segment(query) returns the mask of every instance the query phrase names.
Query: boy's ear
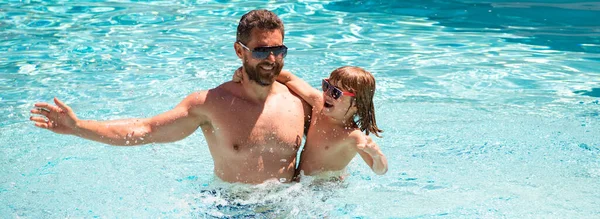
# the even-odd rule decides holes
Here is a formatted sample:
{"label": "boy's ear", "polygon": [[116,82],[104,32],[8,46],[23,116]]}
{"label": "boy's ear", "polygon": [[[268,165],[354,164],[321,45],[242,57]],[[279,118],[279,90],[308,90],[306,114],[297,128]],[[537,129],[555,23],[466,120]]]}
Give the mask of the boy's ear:
{"label": "boy's ear", "polygon": [[354,111],[355,114],[358,113],[358,109],[357,102],[355,97],[352,97],[351,102],[351,104],[350,109]]}

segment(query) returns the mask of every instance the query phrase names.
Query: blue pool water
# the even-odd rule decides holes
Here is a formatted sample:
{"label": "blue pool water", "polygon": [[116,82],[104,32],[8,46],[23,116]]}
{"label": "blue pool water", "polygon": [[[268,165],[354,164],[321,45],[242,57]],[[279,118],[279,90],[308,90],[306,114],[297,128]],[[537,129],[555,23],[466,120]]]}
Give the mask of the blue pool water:
{"label": "blue pool water", "polygon": [[[348,218],[600,218],[600,3],[592,1],[451,1],[395,1],[373,0],[317,1],[311,0],[289,1],[67,1],[0,0],[0,214],[4,218],[46,218],[247,217],[270,218],[277,216]],[[190,92],[214,87],[228,80],[240,63],[232,49],[237,23],[242,14],[254,8],[267,8],[279,14],[286,26],[286,44],[290,49],[285,66],[315,86],[334,69],[343,65],[359,65],[375,74],[378,86],[375,101],[378,124],[385,131],[383,139],[376,139],[389,159],[390,171],[384,176],[375,176],[360,159],[355,159],[348,168],[350,175],[343,184],[312,185],[310,177],[297,184],[286,185],[270,182],[255,186],[229,185],[214,181],[212,159],[200,131],[180,142],[128,148],[114,147],[37,129],[28,121],[30,109],[36,101],[49,101],[55,96],[70,104],[80,118],[102,120],[151,116],[172,108]]]}

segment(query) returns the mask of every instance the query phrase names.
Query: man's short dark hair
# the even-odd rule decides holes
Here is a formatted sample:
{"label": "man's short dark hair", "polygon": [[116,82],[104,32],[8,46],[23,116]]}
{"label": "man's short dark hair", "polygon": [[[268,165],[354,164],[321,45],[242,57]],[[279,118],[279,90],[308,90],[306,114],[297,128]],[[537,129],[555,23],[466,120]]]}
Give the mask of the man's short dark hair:
{"label": "man's short dark hair", "polygon": [[282,36],[282,40],[284,36],[284,27],[283,23],[276,14],[268,10],[261,9],[263,10],[253,10],[243,15],[239,22],[237,29],[237,35],[236,40],[241,43],[246,44],[250,41],[251,33],[252,29],[257,28],[264,30],[273,30],[280,29]]}

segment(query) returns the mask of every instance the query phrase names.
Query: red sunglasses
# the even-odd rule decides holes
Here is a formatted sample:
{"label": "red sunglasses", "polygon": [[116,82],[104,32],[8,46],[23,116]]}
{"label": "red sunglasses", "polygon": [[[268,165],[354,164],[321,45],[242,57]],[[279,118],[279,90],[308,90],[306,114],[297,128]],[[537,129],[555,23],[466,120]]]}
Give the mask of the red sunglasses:
{"label": "red sunglasses", "polygon": [[322,90],[327,93],[334,99],[336,100],[340,98],[342,95],[354,97],[356,95],[353,93],[349,92],[345,92],[334,86],[329,83],[329,79],[323,79],[322,82]]}

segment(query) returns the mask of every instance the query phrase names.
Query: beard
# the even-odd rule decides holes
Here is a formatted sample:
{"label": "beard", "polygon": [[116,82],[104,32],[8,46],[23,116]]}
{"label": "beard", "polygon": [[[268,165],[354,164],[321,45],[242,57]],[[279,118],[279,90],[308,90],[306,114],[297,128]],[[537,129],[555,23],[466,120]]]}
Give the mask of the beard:
{"label": "beard", "polygon": [[[266,61],[261,62],[254,66],[249,65],[248,61],[245,61],[243,64],[245,70],[250,80],[255,82],[260,85],[264,87],[272,85],[276,80],[277,77],[280,73],[283,67],[283,60],[277,60],[273,63],[265,62]],[[261,68],[261,66],[271,66],[273,70],[267,71]]]}

